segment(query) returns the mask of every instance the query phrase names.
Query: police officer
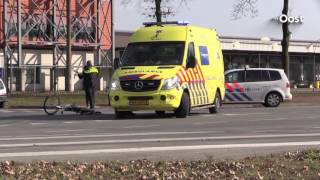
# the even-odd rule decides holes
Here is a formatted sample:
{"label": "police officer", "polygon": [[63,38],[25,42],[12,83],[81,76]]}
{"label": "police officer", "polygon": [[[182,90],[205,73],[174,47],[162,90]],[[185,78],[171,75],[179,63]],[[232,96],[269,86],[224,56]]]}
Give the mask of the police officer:
{"label": "police officer", "polygon": [[78,74],[79,78],[82,79],[83,79],[83,86],[85,93],[86,98],[86,102],[87,108],[90,104],[90,109],[94,109],[95,101],[95,91],[98,81],[98,76],[99,72],[97,68],[93,66],[91,61],[89,59],[85,64],[82,74]]}

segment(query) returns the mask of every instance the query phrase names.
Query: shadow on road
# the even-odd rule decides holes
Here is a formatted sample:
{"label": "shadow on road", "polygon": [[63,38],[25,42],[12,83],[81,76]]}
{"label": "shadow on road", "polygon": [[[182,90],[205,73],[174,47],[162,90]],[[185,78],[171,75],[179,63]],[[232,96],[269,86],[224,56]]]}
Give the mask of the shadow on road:
{"label": "shadow on road", "polygon": [[44,115],[46,114],[40,115],[23,115],[3,116],[2,115],[1,120],[26,120],[45,121],[52,120],[56,121],[62,120],[60,121],[69,120],[79,121],[84,120],[114,120],[118,121],[125,120],[149,120],[158,119],[156,120],[163,119],[174,118],[174,114],[167,114],[159,116],[159,115],[148,113],[143,114],[141,113],[135,114],[131,116],[129,116],[125,118],[120,119],[116,119],[115,115],[112,113],[108,114],[103,114],[83,115],[76,114],[50,115]]}
{"label": "shadow on road", "polygon": [[73,114],[69,114],[67,115],[54,115],[50,116],[46,115],[21,115],[13,116],[1,117],[1,119],[8,120],[48,120],[110,120],[115,119],[114,115],[112,114],[107,114],[81,115]]}

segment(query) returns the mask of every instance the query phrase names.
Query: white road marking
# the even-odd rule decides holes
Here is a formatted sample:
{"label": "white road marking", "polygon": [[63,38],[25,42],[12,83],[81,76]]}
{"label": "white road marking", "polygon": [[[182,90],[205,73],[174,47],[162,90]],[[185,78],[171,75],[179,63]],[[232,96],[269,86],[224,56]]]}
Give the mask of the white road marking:
{"label": "white road marking", "polygon": [[131,136],[129,137],[136,136],[142,136],[161,135],[172,135],[191,134],[204,134],[211,133],[214,131],[196,131],[192,132],[154,132],[134,133],[129,133],[109,134],[97,134],[77,135],[67,135],[61,136],[63,135],[57,136],[42,136],[24,137],[20,137],[4,138],[0,138],[0,141],[4,141],[23,140],[33,140],[52,139],[61,139],[80,138],[89,138],[108,137],[118,137]]}
{"label": "white road marking", "polygon": [[284,120],[288,120],[288,118],[270,118],[266,119],[260,119],[258,120],[265,121],[275,121]]}
{"label": "white road marking", "polygon": [[11,125],[8,124],[3,124],[5,125],[0,125],[0,127],[7,127]]}
{"label": "white road marking", "polygon": [[49,123],[47,123],[30,123],[30,125],[45,125]]}
{"label": "white road marking", "polygon": [[77,124],[82,122],[76,121],[66,121],[62,123],[69,124]]}
{"label": "white road marking", "polygon": [[226,123],[226,121],[214,121],[210,122],[202,122],[192,123],[195,125],[204,125],[213,124]]}
{"label": "white road marking", "polygon": [[202,117],[214,117],[216,115],[210,114],[207,114],[203,115],[199,115]]}
{"label": "white road marking", "polygon": [[96,122],[112,122],[114,120],[93,120]]}
{"label": "white road marking", "polygon": [[45,132],[52,133],[65,132],[74,132],[83,131],[94,130],[92,129],[75,129],[73,130],[61,130],[51,131],[47,131]]}
{"label": "white road marking", "polygon": [[[192,123],[195,125],[202,125],[211,124],[226,123],[233,122],[236,120],[225,120],[223,121],[218,121],[206,122],[202,122]],[[269,118],[265,119],[254,119],[246,120],[246,122],[259,121],[275,121],[288,120],[288,118]]]}
{"label": "white road marking", "polygon": [[7,113],[11,113],[15,111],[10,110],[0,110],[0,112]]}
{"label": "white road marking", "polygon": [[305,119],[320,119],[320,116],[308,116],[310,117],[305,117]]}
{"label": "white road marking", "polygon": [[261,115],[272,114],[270,113],[240,113],[236,114],[228,113],[227,114],[223,114],[223,115],[230,116],[242,116],[257,115]]}
{"label": "white road marking", "polygon": [[263,133],[274,132],[276,130],[262,130],[258,131],[253,131],[253,133]]}
{"label": "white road marking", "polygon": [[86,154],[115,153],[128,153],[145,152],[149,152],[172,151],[179,151],[194,150],[217,149],[221,149],[244,148],[252,148],[271,147],[275,147],[298,146],[316,146],[320,145],[320,141],[311,141],[307,142],[291,142],[269,143],[265,143],[243,144],[234,144],[212,145],[206,145],[184,146],[175,146],[153,147],[149,147],[129,148],[107,149],[100,149],[82,150],[60,151],[51,151],[33,152],[29,152],[7,153],[0,153],[0,158],[17,157],[32,157],[47,156],[70,155],[82,155]]}
{"label": "white road marking", "polygon": [[135,139],[115,140],[110,140],[90,141],[82,141],[74,142],[76,141],[62,142],[54,142],[34,143],[30,143],[10,144],[0,144],[0,147],[12,148],[13,147],[21,147],[40,146],[54,146],[73,145],[81,145],[100,144],[105,144],[124,143],[131,143],[150,142],[163,142],[182,141],[199,141],[212,140],[217,138],[215,137],[191,137],[189,138],[157,138],[139,139]]}
{"label": "white road marking", "polygon": [[227,140],[238,139],[236,140],[243,139],[250,139],[269,138],[273,138],[294,137],[306,137],[302,134],[297,134],[293,136],[292,135],[294,134],[289,134],[287,135],[267,135],[245,136],[229,136],[215,137],[217,136],[211,137],[197,137],[175,138],[149,138],[139,139],[109,140],[85,141],[81,141],[55,142],[30,143],[10,144],[0,144],[0,147],[4,147],[8,148],[15,147],[20,147],[41,146],[54,146],[73,145],[80,145],[101,144],[128,143],[132,143],[153,142],[163,142],[184,141],[198,141],[219,140]]}
{"label": "white road marking", "polygon": [[0,112],[8,113],[21,112],[30,113],[43,111],[44,110],[34,109],[16,109],[14,110],[0,110]]}
{"label": "white road marking", "polygon": [[159,127],[161,125],[158,125],[154,124],[156,125],[152,125],[138,126],[128,126],[122,128],[129,129],[142,128],[156,127]]}

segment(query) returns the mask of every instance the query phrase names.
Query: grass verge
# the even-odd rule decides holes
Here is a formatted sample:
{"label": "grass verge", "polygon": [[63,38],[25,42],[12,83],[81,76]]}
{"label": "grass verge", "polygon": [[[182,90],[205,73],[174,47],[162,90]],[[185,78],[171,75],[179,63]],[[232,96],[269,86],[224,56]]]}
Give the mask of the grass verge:
{"label": "grass verge", "polygon": [[[46,96],[51,95],[53,95],[49,93],[39,93],[35,94],[14,94],[8,97],[6,106],[8,107],[27,106],[43,106],[44,101]],[[85,96],[83,92],[77,92],[73,93],[61,93],[60,95],[62,104],[72,104],[85,106]],[[108,97],[107,93],[103,92],[97,92],[96,95],[96,105],[103,106],[109,105],[108,104]]]}
{"label": "grass verge", "polygon": [[17,163],[8,161],[0,163],[0,179],[320,179],[320,150],[309,150],[300,152],[289,152],[282,154],[271,155],[259,157],[250,157],[234,161],[230,160],[226,161],[217,161],[212,159],[193,161],[160,161],[156,162],[145,160],[138,160],[126,162],[122,161],[97,162],[91,163],[61,162],[47,162],[43,161],[26,164]]}

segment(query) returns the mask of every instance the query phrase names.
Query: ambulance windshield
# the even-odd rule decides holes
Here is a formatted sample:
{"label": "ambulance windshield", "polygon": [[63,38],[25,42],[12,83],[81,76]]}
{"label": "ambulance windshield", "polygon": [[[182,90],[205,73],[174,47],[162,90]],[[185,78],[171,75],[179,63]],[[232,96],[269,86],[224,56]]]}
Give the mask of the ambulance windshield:
{"label": "ambulance windshield", "polygon": [[150,66],[173,65],[181,65],[182,63],[184,51],[184,42],[145,42],[141,43],[130,43],[126,49],[122,58],[121,57],[120,66]]}

